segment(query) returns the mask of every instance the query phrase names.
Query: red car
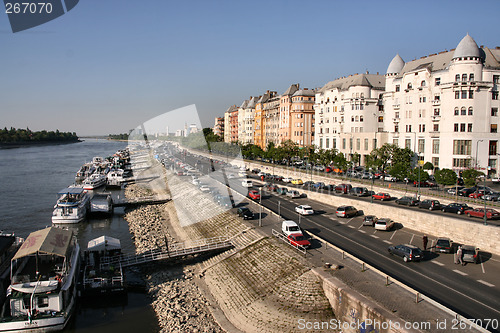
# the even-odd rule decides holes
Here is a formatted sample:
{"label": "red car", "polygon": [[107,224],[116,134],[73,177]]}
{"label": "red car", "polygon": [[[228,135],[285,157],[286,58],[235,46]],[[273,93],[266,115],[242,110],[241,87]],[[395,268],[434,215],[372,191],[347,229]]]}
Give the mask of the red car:
{"label": "red car", "polygon": [[470,194],[469,195],[470,198],[476,198],[474,199],[480,198],[485,194],[482,192],[474,192]]}
{"label": "red car", "polygon": [[384,201],[385,200],[390,200],[391,198],[391,196],[387,193],[377,193],[372,195],[373,199]]}
{"label": "red car", "polygon": [[287,237],[289,241],[292,245],[297,246],[299,245],[305,248],[310,248],[311,244],[305,237],[302,233],[295,233],[291,234]]}
{"label": "red car", "polygon": [[252,199],[256,200],[260,200],[260,196],[259,192],[255,190],[251,190],[250,192],[249,190],[248,196]]}
{"label": "red car", "polygon": [[[467,215],[467,216],[472,217],[484,218],[484,208],[474,208],[476,209],[471,209],[467,210],[463,213]],[[497,211],[493,209],[486,209],[486,215],[487,219],[500,219],[500,213]]]}

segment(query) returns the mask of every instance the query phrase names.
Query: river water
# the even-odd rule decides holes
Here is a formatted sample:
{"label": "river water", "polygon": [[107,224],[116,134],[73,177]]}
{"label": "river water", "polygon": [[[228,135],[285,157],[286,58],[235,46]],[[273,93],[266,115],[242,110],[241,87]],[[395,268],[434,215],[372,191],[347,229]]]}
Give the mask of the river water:
{"label": "river water", "polygon": [[[0,149],[0,230],[6,233],[13,233],[24,238],[31,232],[50,226],[53,208],[59,191],[74,183],[75,174],[82,164],[91,161],[94,156],[108,157],[118,150],[125,148],[126,142],[87,139],[83,142],[63,145],[39,146],[8,149]],[[106,303],[99,299],[92,303],[79,306],[72,325],[64,331],[71,332],[158,332],[157,321],[146,294],[129,292],[126,300]],[[111,218],[88,219],[70,228],[76,233],[82,249],[86,249],[88,241],[99,236],[106,235],[120,239],[124,253],[134,253],[134,245],[129,233],[127,222],[123,218],[123,209],[117,209]],[[123,192],[119,190],[112,190],[113,197],[123,196]]]}

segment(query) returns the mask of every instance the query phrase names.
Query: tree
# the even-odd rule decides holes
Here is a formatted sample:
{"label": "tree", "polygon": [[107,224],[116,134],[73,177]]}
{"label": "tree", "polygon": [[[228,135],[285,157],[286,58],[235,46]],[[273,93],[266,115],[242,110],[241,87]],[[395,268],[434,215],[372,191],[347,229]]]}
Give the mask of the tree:
{"label": "tree", "polygon": [[431,162],[427,162],[423,165],[423,169],[426,170],[434,170],[434,166]]}
{"label": "tree", "polygon": [[429,178],[429,174],[420,167],[415,167],[417,168],[412,169],[408,177],[411,181],[416,181],[417,183],[420,179],[421,182],[427,181]]}
{"label": "tree", "polygon": [[447,185],[455,185],[457,181],[457,175],[453,170],[449,169],[443,169],[439,170],[436,170],[434,176],[438,184]]}
{"label": "tree", "polygon": [[476,185],[477,179],[479,176],[483,175],[483,173],[474,169],[467,169],[462,172],[462,176],[464,181],[465,186],[469,187],[472,186]]}
{"label": "tree", "polygon": [[373,164],[373,166],[385,172],[386,169],[393,156],[393,154],[394,150],[399,148],[395,145],[386,143],[379,148],[373,150],[370,155],[371,155],[371,160]]}
{"label": "tree", "polygon": [[406,165],[405,165],[402,163],[396,163],[389,169],[389,173],[393,176],[401,180],[402,180],[408,177],[409,175],[409,170]]}

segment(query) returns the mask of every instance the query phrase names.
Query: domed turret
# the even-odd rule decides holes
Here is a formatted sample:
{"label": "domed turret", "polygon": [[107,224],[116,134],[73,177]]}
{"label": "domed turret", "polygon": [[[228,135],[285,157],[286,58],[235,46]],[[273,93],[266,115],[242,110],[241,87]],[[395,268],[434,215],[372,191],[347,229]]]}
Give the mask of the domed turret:
{"label": "domed turret", "polygon": [[476,43],[472,37],[468,34],[460,41],[455,51],[452,59],[463,58],[468,57],[479,58],[480,56],[480,51]]}
{"label": "domed turret", "polygon": [[405,64],[405,63],[398,53],[392,60],[388,66],[386,74],[396,74],[400,72],[403,68]]}

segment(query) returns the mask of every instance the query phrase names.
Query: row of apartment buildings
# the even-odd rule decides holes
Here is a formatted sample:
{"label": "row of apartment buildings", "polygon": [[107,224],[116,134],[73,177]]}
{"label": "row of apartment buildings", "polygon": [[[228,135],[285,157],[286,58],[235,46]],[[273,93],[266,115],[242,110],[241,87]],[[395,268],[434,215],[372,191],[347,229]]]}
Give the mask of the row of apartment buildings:
{"label": "row of apartment buildings", "polygon": [[498,126],[499,121],[500,48],[478,47],[473,38],[467,34],[454,49],[429,55],[407,62],[397,55],[390,62],[385,75],[364,73],[336,79],[317,89],[300,89],[299,84],[293,84],[280,96],[274,91],[268,91],[259,97],[251,97],[239,106],[234,105],[228,108],[223,118],[216,118],[215,133],[223,136],[225,142],[252,143],[264,148],[272,142],[278,145],[289,139],[301,146],[313,144],[324,149],[336,149],[351,158],[356,152],[361,156],[361,165],[371,151],[387,142],[411,149],[418,154],[419,160],[432,162],[435,167],[448,168],[459,171],[472,166],[495,176],[500,163]]}

